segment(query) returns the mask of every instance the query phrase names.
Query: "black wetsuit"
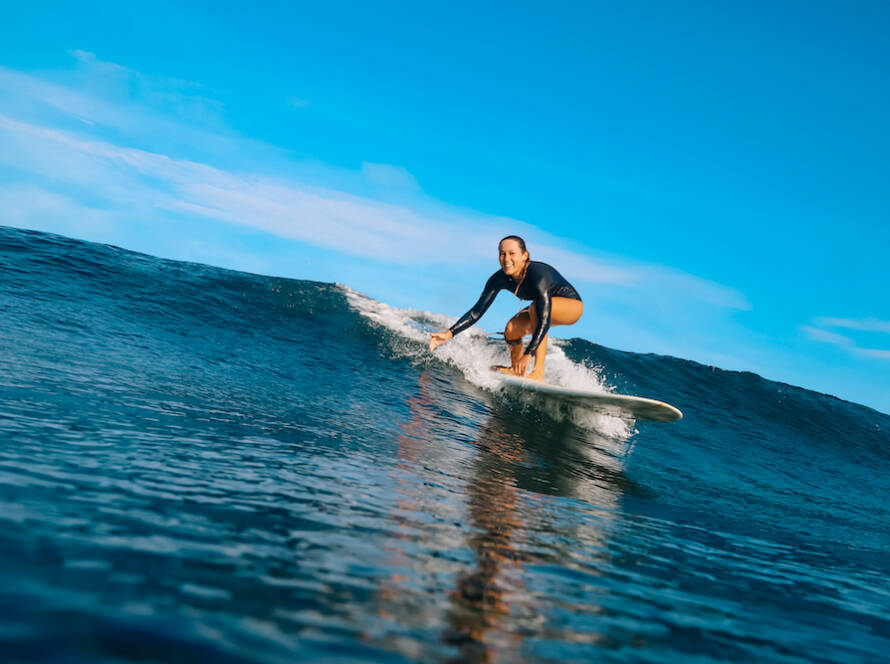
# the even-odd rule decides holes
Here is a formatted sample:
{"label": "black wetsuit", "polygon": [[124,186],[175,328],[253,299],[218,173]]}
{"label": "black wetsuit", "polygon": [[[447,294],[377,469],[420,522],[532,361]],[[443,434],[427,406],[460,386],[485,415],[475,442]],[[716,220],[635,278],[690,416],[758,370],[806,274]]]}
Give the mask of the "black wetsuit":
{"label": "black wetsuit", "polygon": [[504,289],[509,290],[523,300],[532,300],[537,316],[537,324],[530,342],[523,353],[532,356],[550,328],[552,297],[563,297],[581,301],[581,297],[570,283],[555,269],[546,263],[530,260],[523,279],[518,286],[514,279],[499,270],[489,278],[479,299],[474,306],[451,327],[450,331],[455,335],[471,326],[486,312],[499,292]]}

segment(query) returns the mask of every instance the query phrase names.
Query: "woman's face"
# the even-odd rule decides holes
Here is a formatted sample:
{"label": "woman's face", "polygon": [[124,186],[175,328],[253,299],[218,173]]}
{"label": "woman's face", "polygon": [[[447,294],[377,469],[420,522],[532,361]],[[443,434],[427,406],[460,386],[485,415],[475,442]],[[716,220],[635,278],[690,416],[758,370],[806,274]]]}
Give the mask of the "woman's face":
{"label": "woman's face", "polygon": [[510,239],[502,241],[499,246],[499,262],[504,273],[512,277],[521,274],[524,267],[529,257],[528,252],[521,249],[518,241]]}

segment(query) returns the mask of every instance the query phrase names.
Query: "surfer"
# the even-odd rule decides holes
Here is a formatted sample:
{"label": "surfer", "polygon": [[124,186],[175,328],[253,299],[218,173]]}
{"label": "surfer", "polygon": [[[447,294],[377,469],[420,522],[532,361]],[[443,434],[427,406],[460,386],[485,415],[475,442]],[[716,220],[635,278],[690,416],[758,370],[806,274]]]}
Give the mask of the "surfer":
{"label": "surfer", "polygon": [[[557,270],[545,263],[531,260],[522,237],[511,235],[502,239],[499,244],[499,260],[501,268],[489,278],[479,299],[474,306],[447,330],[433,333],[429,345],[430,352],[460,332],[472,326],[485,313],[501,290],[508,289],[522,300],[531,300],[532,304],[519,312],[508,321],[504,331],[504,337],[510,353],[511,367],[495,367],[502,372],[525,376],[533,356],[534,368],[527,377],[540,381],[543,377],[549,327],[556,325],[570,325],[575,323],[583,313],[583,304],[576,290]],[[522,338],[529,333],[533,336],[523,351]]]}

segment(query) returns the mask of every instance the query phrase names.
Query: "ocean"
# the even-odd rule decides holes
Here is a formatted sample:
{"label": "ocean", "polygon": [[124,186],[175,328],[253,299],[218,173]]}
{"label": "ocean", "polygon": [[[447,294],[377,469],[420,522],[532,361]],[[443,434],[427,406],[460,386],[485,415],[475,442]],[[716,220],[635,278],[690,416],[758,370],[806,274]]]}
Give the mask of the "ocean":
{"label": "ocean", "polygon": [[454,320],[442,314],[393,308],[341,285],[255,275],[172,261],[41,232],[0,228],[0,661],[25,662],[877,662],[890,659],[890,415],[823,394],[674,357],[623,352],[580,339],[551,341],[547,379],[560,384],[661,398],[679,407],[686,417],[674,423],[632,422],[505,391],[486,367],[507,357],[503,345],[475,327],[429,355],[426,335]]}

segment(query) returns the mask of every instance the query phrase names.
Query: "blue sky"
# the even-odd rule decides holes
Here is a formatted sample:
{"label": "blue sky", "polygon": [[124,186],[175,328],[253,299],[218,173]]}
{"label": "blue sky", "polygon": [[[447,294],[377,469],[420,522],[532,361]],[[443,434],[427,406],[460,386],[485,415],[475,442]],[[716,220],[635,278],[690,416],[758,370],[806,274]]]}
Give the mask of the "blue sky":
{"label": "blue sky", "polygon": [[[460,315],[496,266],[496,239],[514,231],[527,237],[533,257],[553,263],[579,288],[587,305],[585,317],[567,333],[621,349],[666,353],[809,387],[890,412],[890,279],[885,261],[890,244],[890,39],[890,6],[886,3],[683,3],[399,3],[55,3],[31,2],[9,7],[0,28],[0,223],[56,232],[160,255],[264,273],[344,283],[391,304]],[[505,292],[481,325],[498,331],[519,304]]]}

